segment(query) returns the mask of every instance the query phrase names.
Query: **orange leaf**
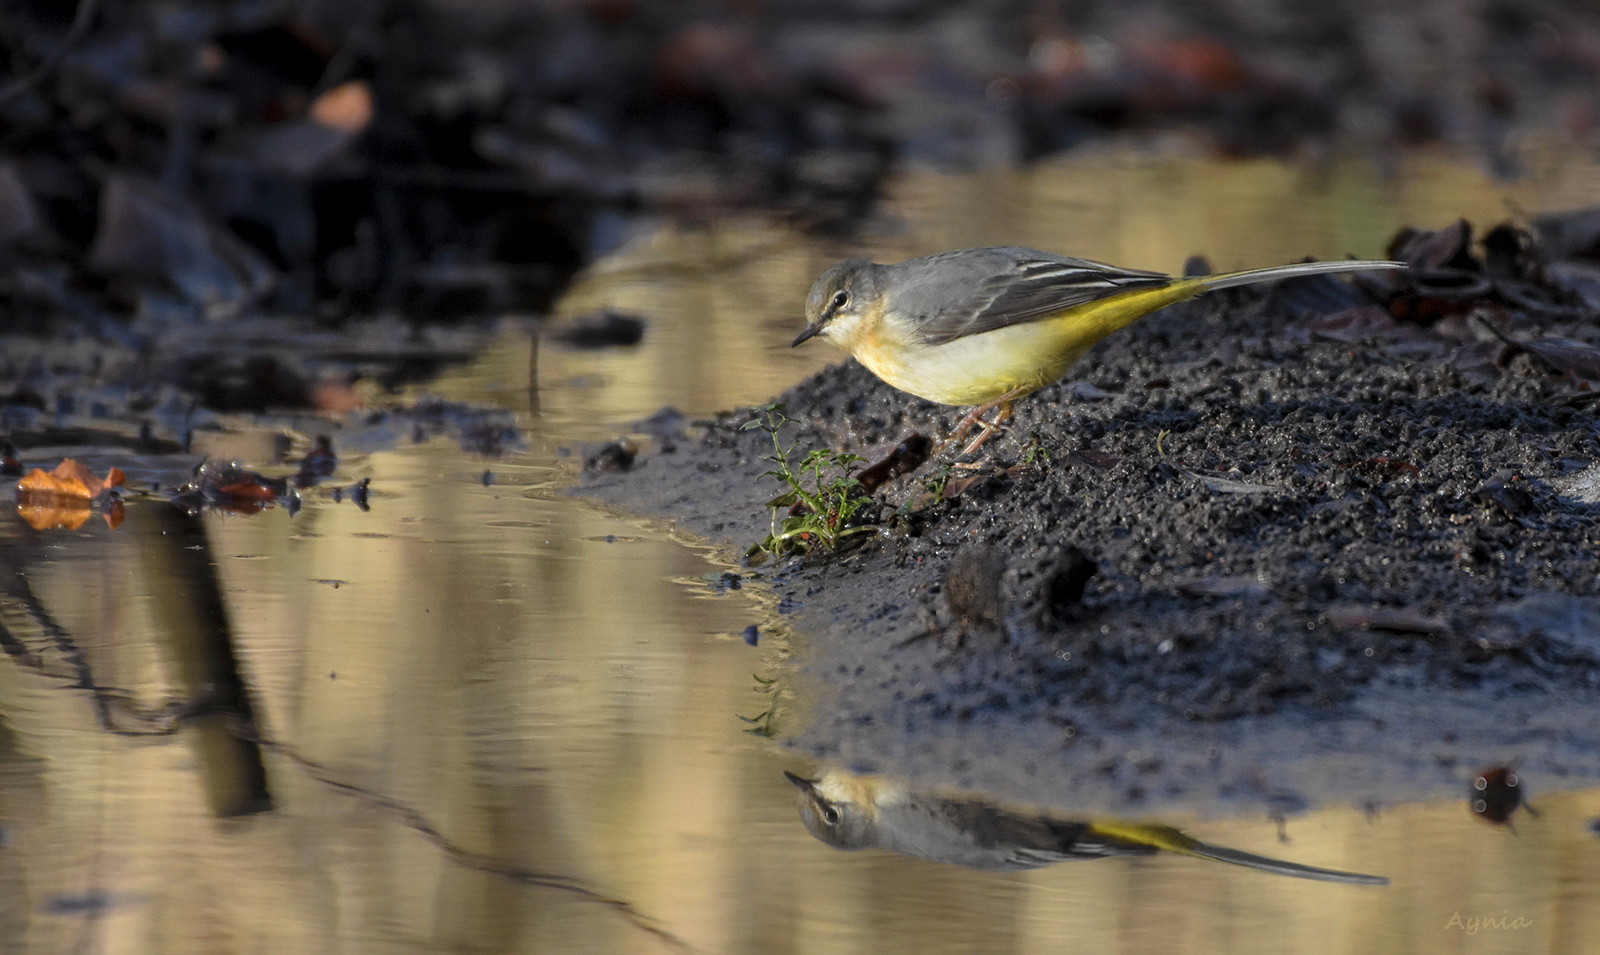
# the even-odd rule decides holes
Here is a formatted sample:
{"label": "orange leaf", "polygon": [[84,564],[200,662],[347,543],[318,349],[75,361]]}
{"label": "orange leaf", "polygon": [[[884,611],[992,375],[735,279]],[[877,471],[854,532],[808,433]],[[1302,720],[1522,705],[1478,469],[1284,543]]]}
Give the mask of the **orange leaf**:
{"label": "orange leaf", "polygon": [[38,530],[47,530],[57,528],[77,530],[87,522],[92,512],[87,500],[72,499],[54,495],[40,495],[29,501],[19,500],[16,511],[32,527]]}
{"label": "orange leaf", "polygon": [[249,481],[229,485],[217,488],[218,493],[224,494],[239,498],[268,501],[275,499],[279,496],[279,492],[259,482]]}
{"label": "orange leaf", "polygon": [[18,483],[17,488],[20,495],[39,494],[56,496],[87,501],[99,496],[112,487],[121,485],[125,479],[124,473],[118,468],[110,468],[104,480],[94,477],[85,466],[73,459],[62,459],[53,472],[47,473],[37,467]]}

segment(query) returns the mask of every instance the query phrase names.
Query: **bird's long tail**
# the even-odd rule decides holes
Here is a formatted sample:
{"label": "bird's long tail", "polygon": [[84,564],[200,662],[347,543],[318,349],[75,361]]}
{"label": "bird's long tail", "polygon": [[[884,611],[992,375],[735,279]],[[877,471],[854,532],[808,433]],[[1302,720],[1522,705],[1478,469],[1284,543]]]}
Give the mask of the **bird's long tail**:
{"label": "bird's long tail", "polygon": [[1335,274],[1364,271],[1403,269],[1408,267],[1406,263],[1382,260],[1349,260],[1345,261],[1319,261],[1256,269],[1197,278],[1201,287],[1208,291],[1304,276],[1324,274]]}
{"label": "bird's long tail", "polygon": [[1199,857],[1293,877],[1318,881],[1365,885],[1387,885],[1390,881],[1386,877],[1315,867],[1267,857],[1198,841],[1187,853]]}
{"label": "bird's long tail", "polygon": [[1097,820],[1090,827],[1092,832],[1102,837],[1124,843],[1153,847],[1170,852],[1239,865],[1257,870],[1310,880],[1365,885],[1385,885],[1390,881],[1384,877],[1315,867],[1271,858],[1199,841],[1171,826],[1143,823],[1125,823],[1108,820]]}
{"label": "bird's long tail", "polygon": [[1106,336],[1161,308],[1219,289],[1311,275],[1408,268],[1405,263],[1379,260],[1348,260],[1311,262],[1214,275],[1178,278],[1168,284],[1113,292],[1085,307],[1070,309],[1057,320],[1064,341],[1058,349],[1059,369],[1051,369],[1051,374],[1063,373],[1090,347]]}

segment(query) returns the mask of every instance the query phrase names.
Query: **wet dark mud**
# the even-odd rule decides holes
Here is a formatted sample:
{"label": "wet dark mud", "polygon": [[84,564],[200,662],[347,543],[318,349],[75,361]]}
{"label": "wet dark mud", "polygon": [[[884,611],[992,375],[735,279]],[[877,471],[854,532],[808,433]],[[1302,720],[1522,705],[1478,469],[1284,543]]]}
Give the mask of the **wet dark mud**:
{"label": "wet dark mud", "polygon": [[[1479,260],[1460,230],[1402,236],[1395,247],[1419,266],[1415,276],[1386,287],[1321,280],[1219,294],[1165,310],[1102,343],[1064,381],[1020,402],[1006,431],[977,454],[976,470],[945,470],[938,459],[880,489],[877,529],[832,554],[813,553],[760,568],[795,639],[799,693],[813,702],[779,729],[799,751],[829,760],[1037,804],[1129,810],[1230,806],[1287,812],[1330,801],[1372,806],[1455,793],[1483,766],[1511,762],[1535,788],[1591,786],[1600,776],[1593,726],[1600,707],[1600,434],[1587,378],[1507,341],[1544,342],[1587,357],[1599,332],[1581,288],[1521,235],[1515,256]],[[684,427],[668,414],[640,426],[658,442],[627,463],[587,473],[579,493],[675,523],[740,555],[769,530],[771,440],[745,408]],[[850,360],[775,396],[795,422],[780,433],[800,451],[829,446],[875,459],[909,433],[948,434],[961,413],[895,392]],[[1472,275],[1470,294],[1439,291]],[[1525,292],[1539,303],[1507,304]]]}

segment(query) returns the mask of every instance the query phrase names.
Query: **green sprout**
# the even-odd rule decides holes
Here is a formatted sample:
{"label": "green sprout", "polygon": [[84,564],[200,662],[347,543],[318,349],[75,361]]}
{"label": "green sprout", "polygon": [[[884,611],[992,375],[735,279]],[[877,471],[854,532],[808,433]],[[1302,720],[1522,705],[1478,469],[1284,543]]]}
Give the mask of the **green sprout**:
{"label": "green sprout", "polygon": [[[770,434],[775,453],[763,457],[775,465],[763,475],[777,478],[787,489],[766,504],[772,511],[770,535],[751,547],[745,556],[754,564],[816,549],[832,552],[848,537],[873,529],[858,523],[873,502],[854,475],[861,456],[831,449],[817,449],[806,454],[797,467],[791,464],[794,446],[784,447],[778,434],[782,426],[793,421],[783,414],[781,403],[758,408],[758,416],[742,426],[742,430],[764,429]],[[779,516],[786,508],[787,516]]]}
{"label": "green sprout", "polygon": [[[738,719],[751,727],[746,733],[773,739],[776,735],[777,703],[775,699],[765,711],[754,717],[747,717],[739,714],[735,714]],[[757,684],[757,691],[763,693],[775,696],[778,689],[777,678],[766,678],[753,674],[753,678]]]}
{"label": "green sprout", "polygon": [[955,471],[953,465],[945,464],[932,476],[924,480],[922,484],[923,492],[909,497],[903,502],[897,513],[901,517],[905,517],[920,509],[940,503],[944,498],[946,488]]}
{"label": "green sprout", "polygon": [[1036,466],[1046,468],[1050,467],[1053,462],[1053,455],[1049,448],[1045,446],[1039,433],[1036,431],[1031,433],[1031,438],[1029,448],[1023,460],[1024,465],[1031,467]]}

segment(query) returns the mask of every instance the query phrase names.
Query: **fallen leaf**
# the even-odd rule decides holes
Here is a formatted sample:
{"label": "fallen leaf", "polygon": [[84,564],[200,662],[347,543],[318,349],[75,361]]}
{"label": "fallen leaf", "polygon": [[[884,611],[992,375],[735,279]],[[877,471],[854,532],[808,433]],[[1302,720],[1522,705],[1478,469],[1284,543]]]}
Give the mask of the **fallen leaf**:
{"label": "fallen leaf", "polygon": [[1534,355],[1555,371],[1571,375],[1575,378],[1592,380],[1600,377],[1600,350],[1590,344],[1556,336],[1548,336],[1543,338],[1518,343],[1521,348]]}
{"label": "fallen leaf", "polygon": [[54,470],[48,473],[37,467],[18,483],[17,490],[20,496],[51,496],[86,501],[97,498],[113,487],[123,485],[125,474],[118,468],[110,468],[103,480],[90,473],[87,467],[74,459],[68,458],[62,460]]}
{"label": "fallen leaf", "polygon": [[1533,217],[1532,224],[1539,243],[1553,260],[1574,258],[1600,259],[1600,205]]}
{"label": "fallen leaf", "polygon": [[57,529],[76,530],[82,527],[93,513],[87,499],[76,499],[47,494],[38,496],[32,499],[18,498],[17,511],[20,517],[36,530],[46,530]]}
{"label": "fallen leaf", "polygon": [[894,447],[883,458],[859,472],[857,476],[863,490],[868,493],[898,477],[915,470],[928,460],[932,447],[930,439],[920,433],[914,432]]}
{"label": "fallen leaf", "polygon": [[1332,313],[1321,313],[1303,323],[1302,327],[1312,334],[1337,341],[1355,343],[1378,338],[1391,338],[1414,333],[1401,325],[1383,308],[1369,305],[1355,307]]}
{"label": "fallen leaf", "polygon": [[1437,230],[1424,230],[1408,227],[1400,230],[1389,245],[1387,258],[1408,262],[1412,269],[1425,271],[1448,270],[1481,271],[1481,265],[1471,256],[1472,226],[1464,219],[1459,219],[1450,225]]}
{"label": "fallen leaf", "polygon": [[221,486],[214,489],[216,493],[242,499],[266,501],[275,500],[279,495],[278,491],[258,481],[247,481],[239,483]]}

